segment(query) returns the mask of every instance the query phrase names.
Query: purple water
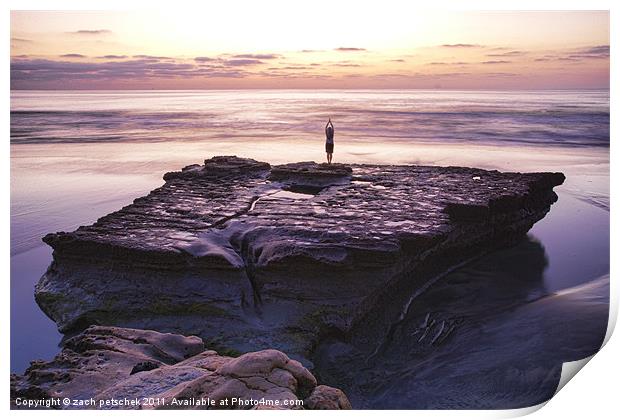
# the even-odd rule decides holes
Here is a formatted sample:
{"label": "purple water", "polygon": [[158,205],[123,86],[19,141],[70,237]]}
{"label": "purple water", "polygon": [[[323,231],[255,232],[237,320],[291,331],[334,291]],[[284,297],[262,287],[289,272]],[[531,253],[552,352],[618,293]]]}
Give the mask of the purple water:
{"label": "purple water", "polygon": [[[11,92],[11,371],[22,372],[32,359],[52,357],[62,336],[34,303],[33,287],[51,260],[51,252],[39,239],[48,232],[74,229],[118,208],[162,184],[161,174],[215,155],[231,154],[279,163],[306,160],[323,161],[324,124],[329,116],[335,122],[335,162],[461,165],[512,171],[563,171],[567,177],[565,184],[555,189],[561,197],[547,216],[530,231],[530,240],[539,245],[535,258],[547,261],[530,273],[519,268],[532,262],[530,241],[508,254],[512,265],[492,264],[505,254],[492,255],[446,279],[447,284],[485,284],[495,278],[518,278],[526,285],[518,293],[529,290],[543,303],[534,305],[530,299],[516,299],[516,308],[484,322],[491,335],[485,335],[486,346],[498,346],[493,372],[500,376],[517,363],[516,358],[528,351],[551,355],[571,338],[575,351],[557,357],[571,357],[591,352],[592,340],[581,332],[605,329],[601,320],[608,301],[608,290],[600,284],[609,272],[609,91],[540,91],[512,92],[416,91],[248,91]],[[445,378],[444,383],[416,381],[412,375],[418,359],[394,365],[388,354],[383,362],[391,365],[390,383],[377,381],[377,387],[389,394],[391,386],[424,387],[429,394],[435,387],[458,391],[449,368],[458,360],[469,364],[458,369],[474,369],[484,358],[465,358],[480,337],[463,328],[460,354],[442,349],[424,356]],[[546,335],[545,341],[523,341],[517,353],[504,345],[515,324],[531,337]],[[571,325],[561,327],[562,334],[554,335],[532,320],[547,316],[551,327],[561,314],[572,313]],[[464,406],[475,401],[469,393],[461,399],[435,400],[436,406]],[[358,405],[382,406],[358,389],[351,394]],[[571,303],[552,296],[578,286],[584,287],[570,292]],[[439,301],[446,286],[427,298],[426,303]],[[412,396],[402,395],[390,405],[400,406]],[[579,317],[579,311],[598,311],[596,317]],[[409,326],[414,329],[419,314],[413,310]],[[486,401],[506,402],[491,395]],[[591,284],[596,285],[596,299],[592,297]],[[557,370],[557,358],[548,365]],[[514,299],[510,293],[501,299]],[[400,355],[398,344],[392,350]]]}
{"label": "purple water", "polygon": [[486,144],[509,143],[541,145],[584,146],[609,146],[609,93],[605,91],[531,91],[511,92],[433,91],[255,91],[144,91],[64,92],[12,91],[11,140],[12,144],[66,142],[187,141],[250,139],[259,142],[279,139],[298,140],[314,140],[329,116],[334,120],[339,138],[358,142],[398,140],[435,143],[441,142]]}

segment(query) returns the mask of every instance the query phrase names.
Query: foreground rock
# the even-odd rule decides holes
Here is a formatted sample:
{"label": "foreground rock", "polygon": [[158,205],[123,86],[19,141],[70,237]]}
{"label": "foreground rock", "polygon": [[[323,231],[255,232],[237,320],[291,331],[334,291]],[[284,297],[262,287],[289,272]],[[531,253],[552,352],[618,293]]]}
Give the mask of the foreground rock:
{"label": "foreground rock", "polygon": [[515,242],[546,214],[557,197],[552,188],[565,180],[561,173],[505,173],[458,167],[359,165],[320,165],[308,162],[271,167],[266,163],[233,157],[217,157],[163,176],[167,183],[134,203],[75,231],[47,235],[43,240],[54,248],[54,261],[36,287],[36,300],[44,311],[57,323],[61,331],[78,330],[92,324],[127,326],[200,335],[212,348],[245,352],[269,348],[281,349],[310,367],[312,350],[323,336],[336,336],[372,349],[415,294],[446,270],[486,251]]}
{"label": "foreground rock", "polygon": [[[121,408],[146,409],[150,408],[263,409],[344,409],[351,408],[347,398],[340,390],[325,386],[318,386],[315,377],[298,362],[275,349],[246,354],[237,358],[218,355],[215,351],[205,350],[201,338],[139,330],[110,327],[91,327],[82,333],[66,341],[60,354],[52,362],[33,362],[23,376],[14,375],[11,379],[11,399],[13,407],[22,408],[24,400],[37,400],[54,399],[61,402],[55,408]],[[67,397],[71,402],[62,402]]]}

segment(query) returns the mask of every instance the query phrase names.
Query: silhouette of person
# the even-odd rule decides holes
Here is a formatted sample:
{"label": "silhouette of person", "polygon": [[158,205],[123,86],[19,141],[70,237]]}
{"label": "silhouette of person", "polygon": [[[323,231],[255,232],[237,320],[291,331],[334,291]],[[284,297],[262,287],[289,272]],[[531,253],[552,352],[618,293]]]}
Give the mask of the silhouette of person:
{"label": "silhouette of person", "polygon": [[328,164],[331,164],[334,147],[334,128],[330,118],[327,123],[325,129],[326,139],[325,148],[327,159]]}

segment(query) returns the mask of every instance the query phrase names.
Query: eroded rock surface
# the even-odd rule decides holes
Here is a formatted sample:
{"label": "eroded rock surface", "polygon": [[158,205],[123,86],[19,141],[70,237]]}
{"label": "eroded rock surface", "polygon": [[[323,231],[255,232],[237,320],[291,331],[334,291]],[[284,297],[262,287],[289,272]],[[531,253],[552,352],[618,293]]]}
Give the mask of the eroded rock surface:
{"label": "eroded rock surface", "polygon": [[433,278],[467,259],[519,239],[548,212],[557,197],[552,188],[565,180],[561,173],[506,173],[459,167],[363,165],[329,165],[306,162],[271,167],[268,163],[234,157],[216,157],[163,176],[167,183],[126,207],[77,230],[47,235],[43,240],[54,248],[54,261],[36,287],[36,300],[63,332],[93,324],[128,326],[200,335],[215,349],[232,349],[243,352],[271,348],[282,350],[311,367],[310,355],[321,336],[335,335],[372,349],[415,292],[427,287]]}
{"label": "eroded rock surface", "polygon": [[[315,377],[297,361],[290,359],[283,353],[273,349],[245,354],[236,358],[219,355],[215,351],[205,350],[203,342],[200,338],[132,329],[94,326],[66,341],[63,350],[50,362],[37,361],[32,363],[23,376],[13,375],[11,379],[11,399],[14,405],[17,399],[70,398],[71,404],[62,404],[53,408],[131,408],[135,409],[168,408],[183,409],[204,408],[217,409],[221,408],[330,409],[352,408],[347,398],[339,389],[318,385]],[[92,398],[96,404],[87,406],[73,405],[73,401],[88,401]],[[137,404],[125,403],[127,401],[137,401]],[[124,402],[115,405],[114,400]]]}

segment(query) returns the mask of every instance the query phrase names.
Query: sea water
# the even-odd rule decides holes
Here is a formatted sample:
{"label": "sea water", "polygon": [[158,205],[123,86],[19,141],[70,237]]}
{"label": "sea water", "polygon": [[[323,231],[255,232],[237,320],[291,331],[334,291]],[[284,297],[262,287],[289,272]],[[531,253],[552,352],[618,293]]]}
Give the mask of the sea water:
{"label": "sea water", "polygon": [[[512,388],[524,375],[536,380],[546,375],[555,378],[559,358],[582,356],[593,351],[598,338],[584,337],[584,330],[604,335],[608,294],[609,250],[609,91],[518,91],[269,90],[215,91],[12,91],[11,96],[11,371],[21,373],[32,359],[53,357],[62,337],[34,301],[32,289],[51,261],[51,250],[40,241],[46,233],[73,230],[123,206],[162,184],[162,174],[216,155],[236,155],[276,163],[310,160],[324,161],[324,125],[330,117],[336,126],[334,162],[460,165],[507,171],[562,171],[567,177],[565,184],[555,189],[560,198],[547,216],[533,227],[527,239],[512,249],[500,250],[454,273],[413,306],[401,327],[413,332],[427,312],[466,310],[441,294],[449,290],[469,290],[467,286],[489,291],[485,299],[499,302],[496,316],[482,319],[454,331],[453,339],[441,347],[403,358],[403,348],[411,348],[405,334],[386,347],[385,358],[366,368],[382,374],[368,383],[360,383],[348,390],[356,406],[388,407],[463,407],[476,403],[476,391],[498,407],[537,401],[535,396],[520,398],[488,396],[483,374],[469,393],[463,393],[458,381],[476,382],[476,375],[465,374],[477,369],[484,373],[484,361],[493,360],[492,374],[511,378]],[[568,338],[574,351],[556,357],[546,370],[513,370],[525,351],[549,354],[565,345]],[[509,334],[518,326],[527,336],[541,339],[528,341]],[[499,280],[520,286],[506,288],[486,287]],[[418,398],[394,390],[418,387]],[[429,398],[435,389],[446,390],[446,398]],[[558,326],[564,312],[570,314],[570,325]],[[491,348],[497,348],[491,360],[483,354]],[[526,345],[516,351],[510,340]],[[555,298],[564,291],[572,298]],[[580,318],[578,308],[591,315]]]}

